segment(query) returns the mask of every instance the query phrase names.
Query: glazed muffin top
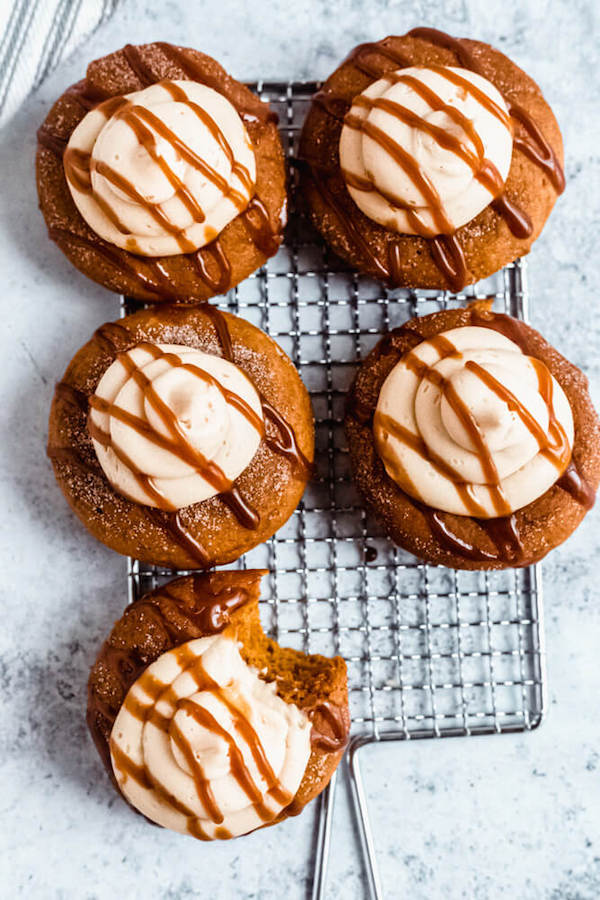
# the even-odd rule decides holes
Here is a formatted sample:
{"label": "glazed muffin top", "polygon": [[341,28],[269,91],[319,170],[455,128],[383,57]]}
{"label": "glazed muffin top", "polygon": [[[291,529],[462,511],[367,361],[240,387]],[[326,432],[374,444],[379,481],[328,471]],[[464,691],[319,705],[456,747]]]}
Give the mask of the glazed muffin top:
{"label": "glazed muffin top", "polygon": [[285,169],[275,116],[250,90],[230,77],[217,62],[199,52],[160,42],[136,47],[130,45],[90,64],[85,79],[67,90],[53,106],[38,134],[37,178],[40,203],[51,237],[82,272],[113,290],[147,301],[206,299],[237,284],[278,249],[286,219]]}
{"label": "glazed muffin top", "polygon": [[418,28],[408,34],[356,47],[315,96],[301,136],[300,152],[303,181],[313,222],[338,254],[358,268],[395,286],[461,289],[529,251],[564,185],[560,128],[536,83],[500,52],[483,43],[448,36],[432,29]]}

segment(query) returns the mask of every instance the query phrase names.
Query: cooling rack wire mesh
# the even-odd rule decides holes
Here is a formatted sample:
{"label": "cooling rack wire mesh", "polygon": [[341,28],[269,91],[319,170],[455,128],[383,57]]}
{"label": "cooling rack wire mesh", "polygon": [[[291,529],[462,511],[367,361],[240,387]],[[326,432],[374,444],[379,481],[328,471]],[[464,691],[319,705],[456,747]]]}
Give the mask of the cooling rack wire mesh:
{"label": "cooling rack wire mesh", "polygon": [[[381,284],[350,270],[330,253],[305,220],[295,215],[294,186],[292,182],[289,223],[285,241],[278,254],[250,278],[216,301],[221,308],[240,315],[270,334],[291,357],[311,395],[315,415],[317,472],[295,514],[271,540],[242,557],[233,568],[266,567],[270,574],[263,579],[261,616],[265,629],[282,644],[327,655],[339,654],[347,661],[352,732],[345,770],[350,780],[369,893],[374,898],[383,897],[359,763],[359,750],[371,742],[521,731],[535,728],[542,719],[545,701],[541,567],[499,572],[467,572],[429,566],[392,545],[363,509],[351,481],[343,428],[344,398],[357,366],[383,334],[414,316],[462,305],[476,297],[494,297],[494,309],[527,319],[528,305],[524,262],[518,262],[460,294],[385,289]],[[258,82],[250,86],[277,111],[285,150],[291,156],[316,83]],[[324,898],[336,778],[320,799],[312,898]],[[128,588],[130,601],[176,573],[129,560]],[[124,300],[124,312],[135,306]]]}

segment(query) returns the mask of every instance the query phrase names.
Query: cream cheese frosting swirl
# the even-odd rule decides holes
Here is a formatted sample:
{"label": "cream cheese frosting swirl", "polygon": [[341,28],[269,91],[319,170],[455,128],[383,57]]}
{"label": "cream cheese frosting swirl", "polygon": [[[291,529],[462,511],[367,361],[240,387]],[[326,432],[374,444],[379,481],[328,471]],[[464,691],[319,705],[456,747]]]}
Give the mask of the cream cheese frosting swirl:
{"label": "cream cheese frosting swirl", "polygon": [[558,479],[570,461],[574,437],[573,415],[566,395],[542,361],[525,355],[515,343],[491,328],[466,326],[450,330],[423,342],[401,358],[388,375],[380,391],[373,423],[375,445],[389,476],[410,496],[433,508],[460,515],[490,518],[508,515],[541,497]]}
{"label": "cream cheese frosting swirl", "polygon": [[160,82],[140,91],[107,100],[88,112],[73,132],[64,155],[64,166],[67,183],[77,208],[90,227],[101,237],[120,248],[151,257],[193,252],[210,242],[241,212],[245,210],[254,192],[256,173],[255,157],[247,131],[234,106],[223,95],[204,85],[186,80]]}
{"label": "cream cheese frosting swirl", "polygon": [[351,196],[362,211],[371,219],[398,233],[431,236],[452,233],[475,217],[501,193],[510,168],[513,139],[509,115],[503,96],[491,83],[477,73],[456,67],[431,66],[405,68],[386,74],[354,99],[342,129],[339,148],[341,169]]}
{"label": "cream cheese frosting swirl", "polygon": [[224,635],[198,638],[162,654],[132,685],[115,720],[110,737],[111,763],[122,794],[136,809],[161,826],[205,840],[232,838],[273,821],[289,805],[300,786],[310,755],[311,723],[304,712],[278,697],[275,684],[265,682],[241,658],[237,643]]}
{"label": "cream cheese frosting swirl", "polygon": [[264,433],[264,422],[260,397],[247,376],[232,362],[187,346],[142,343],[127,351],[119,354],[103,375],[90,402],[88,425],[97,457],[108,480],[117,491],[135,502],[171,511],[202,501],[231,488],[233,482],[251,462]]}

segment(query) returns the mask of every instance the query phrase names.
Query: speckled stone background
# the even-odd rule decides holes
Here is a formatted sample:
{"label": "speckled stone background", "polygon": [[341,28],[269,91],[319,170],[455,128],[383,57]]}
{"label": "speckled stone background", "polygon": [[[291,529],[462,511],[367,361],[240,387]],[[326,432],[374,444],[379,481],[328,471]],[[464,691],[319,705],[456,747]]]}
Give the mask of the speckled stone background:
{"label": "speckled stone background", "polygon": [[[204,845],[151,827],[130,812],[110,788],[84,727],[85,680],[99,642],[124,605],[124,561],[89,537],[68,510],[45,459],[46,419],[53,385],[73,353],[100,322],[117,316],[117,299],[76,272],[48,240],[37,204],[33,175],[34,133],[55,96],[84,73],[86,62],[123,44],[159,38],[197,47],[219,58],[237,77],[324,77],[354,44],[425,23],[496,44],[539,81],[556,112],[565,136],[568,186],[529,261],[534,324],[588,373],[596,403],[600,407],[599,216],[598,120],[600,9],[594,0],[478,0],[338,0],[301,2],[232,0],[148,3],[128,0],[108,23],[31,98],[0,136],[0,271],[2,280],[1,377],[2,556],[0,818],[4,846],[0,858],[0,896],[8,898],[256,898],[272,900],[304,898],[309,888],[314,812],[230,844]],[[535,734],[383,746],[365,751],[364,764],[386,897],[437,898],[597,899],[600,895],[600,611],[597,570],[600,514],[596,509],[572,539],[545,563],[546,621],[550,706],[547,720]],[[347,797],[338,791],[328,897],[361,898],[365,889]]]}

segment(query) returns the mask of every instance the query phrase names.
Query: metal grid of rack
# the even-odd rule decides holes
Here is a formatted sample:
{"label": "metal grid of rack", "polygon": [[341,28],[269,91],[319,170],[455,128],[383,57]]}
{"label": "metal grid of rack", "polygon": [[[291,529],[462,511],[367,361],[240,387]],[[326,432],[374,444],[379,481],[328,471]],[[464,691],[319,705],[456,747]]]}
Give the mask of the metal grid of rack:
{"label": "metal grid of rack", "polygon": [[[266,330],[292,358],[312,396],[315,417],[317,472],[295,514],[274,537],[239,560],[233,567],[266,567],[270,574],[263,579],[262,616],[265,629],[283,644],[311,652],[341,655],[347,662],[353,737],[347,757],[371,896],[383,897],[358,760],[358,749],[373,741],[497,733],[536,728],[544,714],[545,690],[540,567],[502,572],[467,572],[429,566],[393,545],[365,512],[352,484],[342,425],[344,398],[358,364],[384,333],[412,317],[463,304],[476,297],[494,297],[496,309],[527,318],[525,267],[521,261],[458,295],[428,291],[391,290],[352,271],[334,257],[296,211],[292,183],[290,220],[283,248],[259,271],[215,303]],[[283,144],[290,156],[294,154],[297,134],[317,84],[281,82],[250,85],[279,113]],[[327,859],[331,828],[334,783],[321,799],[313,897],[325,897]],[[129,597],[133,599],[174,573],[131,561],[129,573]]]}

